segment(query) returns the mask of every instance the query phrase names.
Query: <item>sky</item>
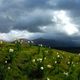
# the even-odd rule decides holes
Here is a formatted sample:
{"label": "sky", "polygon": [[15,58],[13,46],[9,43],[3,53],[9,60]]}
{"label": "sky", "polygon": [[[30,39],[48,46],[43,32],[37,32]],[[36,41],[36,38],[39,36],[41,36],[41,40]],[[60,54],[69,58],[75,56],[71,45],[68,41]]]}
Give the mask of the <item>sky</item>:
{"label": "sky", "polygon": [[62,39],[66,40],[70,40],[76,42],[74,43],[79,44],[80,42],[80,11],[80,0],[0,0],[0,39],[3,40],[10,41],[21,38],[32,39],[40,38],[53,39],[58,39],[62,40]]}

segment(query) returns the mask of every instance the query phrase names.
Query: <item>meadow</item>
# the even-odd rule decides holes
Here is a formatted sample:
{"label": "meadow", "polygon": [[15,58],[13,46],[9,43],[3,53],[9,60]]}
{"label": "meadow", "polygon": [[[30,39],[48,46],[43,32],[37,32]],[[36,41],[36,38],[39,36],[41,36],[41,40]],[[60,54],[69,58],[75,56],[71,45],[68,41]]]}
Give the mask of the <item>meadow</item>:
{"label": "meadow", "polygon": [[38,46],[34,46],[31,42],[27,42],[26,44],[26,42],[16,41],[12,43],[10,42],[2,42],[1,40],[0,45],[0,80],[80,80],[80,54],[75,54],[68,52],[60,50],[54,49],[49,48],[45,47],[41,44]]}

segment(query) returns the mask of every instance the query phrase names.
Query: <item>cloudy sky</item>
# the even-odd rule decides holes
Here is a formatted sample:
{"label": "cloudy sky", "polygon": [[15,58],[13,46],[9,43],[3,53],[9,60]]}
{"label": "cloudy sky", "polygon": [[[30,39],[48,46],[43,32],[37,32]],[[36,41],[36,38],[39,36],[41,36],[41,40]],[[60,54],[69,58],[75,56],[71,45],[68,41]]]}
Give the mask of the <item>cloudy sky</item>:
{"label": "cloudy sky", "polygon": [[20,38],[32,39],[42,37],[46,38],[59,39],[69,39],[73,41],[76,41],[76,43],[79,43],[80,37],[79,39],[80,33],[80,0],[0,0],[0,39],[7,40],[7,41],[14,40]]}

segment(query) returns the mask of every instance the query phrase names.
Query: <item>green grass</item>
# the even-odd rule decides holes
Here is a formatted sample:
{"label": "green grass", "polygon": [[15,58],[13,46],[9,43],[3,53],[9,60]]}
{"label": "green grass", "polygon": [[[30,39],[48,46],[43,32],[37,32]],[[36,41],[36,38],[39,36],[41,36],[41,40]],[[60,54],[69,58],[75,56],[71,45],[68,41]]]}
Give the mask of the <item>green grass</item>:
{"label": "green grass", "polygon": [[[0,80],[80,80],[80,56],[77,54],[75,54],[67,52],[54,49],[50,49],[48,48],[42,47],[31,45],[25,43],[21,44],[19,42],[15,44],[16,43],[9,43],[3,42],[5,43],[0,44]],[[9,49],[13,49],[14,50],[13,52],[9,52]],[[7,60],[7,64],[6,62]]]}

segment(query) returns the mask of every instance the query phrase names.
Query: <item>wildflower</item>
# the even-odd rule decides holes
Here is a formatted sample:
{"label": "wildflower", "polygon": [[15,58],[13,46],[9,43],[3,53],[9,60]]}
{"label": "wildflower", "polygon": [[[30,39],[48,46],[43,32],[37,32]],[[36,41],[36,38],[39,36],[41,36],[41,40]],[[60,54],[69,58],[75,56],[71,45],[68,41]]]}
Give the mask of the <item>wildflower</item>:
{"label": "wildflower", "polygon": [[40,61],[42,61],[42,58],[39,58]]}
{"label": "wildflower", "polygon": [[42,47],[44,45],[41,44],[40,46]]}
{"label": "wildflower", "polygon": [[57,55],[58,59],[60,56],[61,55]]}
{"label": "wildflower", "polygon": [[30,43],[30,41],[27,42]]}
{"label": "wildflower", "polygon": [[15,50],[10,48],[9,51],[9,52],[13,52]]}
{"label": "wildflower", "polygon": [[51,65],[47,65],[48,69],[49,68],[53,67]]}
{"label": "wildflower", "polygon": [[69,64],[70,64],[69,60],[68,63]]}
{"label": "wildflower", "polygon": [[42,58],[39,58],[36,60],[42,62]]}
{"label": "wildflower", "polygon": [[72,65],[74,63],[72,60]]}
{"label": "wildflower", "polygon": [[41,47],[44,45],[40,44],[38,45]]}
{"label": "wildflower", "polygon": [[15,45],[17,42],[18,41],[15,41]]}
{"label": "wildflower", "polygon": [[64,75],[68,76],[68,72],[64,72]]}
{"label": "wildflower", "polygon": [[33,59],[32,61],[34,64],[35,60],[35,59]]}
{"label": "wildflower", "polygon": [[7,61],[4,62],[7,63]]}
{"label": "wildflower", "polygon": [[43,67],[39,68],[42,70],[45,68]]}
{"label": "wildflower", "polygon": [[57,62],[58,61],[55,61],[55,65]]}
{"label": "wildflower", "polygon": [[9,70],[12,68],[9,66],[8,69]]}
{"label": "wildflower", "polygon": [[20,40],[17,41],[20,42]]}
{"label": "wildflower", "polygon": [[34,41],[31,41],[31,43],[34,43]]}
{"label": "wildflower", "polygon": [[47,80],[49,80],[51,79],[47,77]]}
{"label": "wildflower", "polygon": [[21,45],[24,41],[22,40],[20,41]]}

